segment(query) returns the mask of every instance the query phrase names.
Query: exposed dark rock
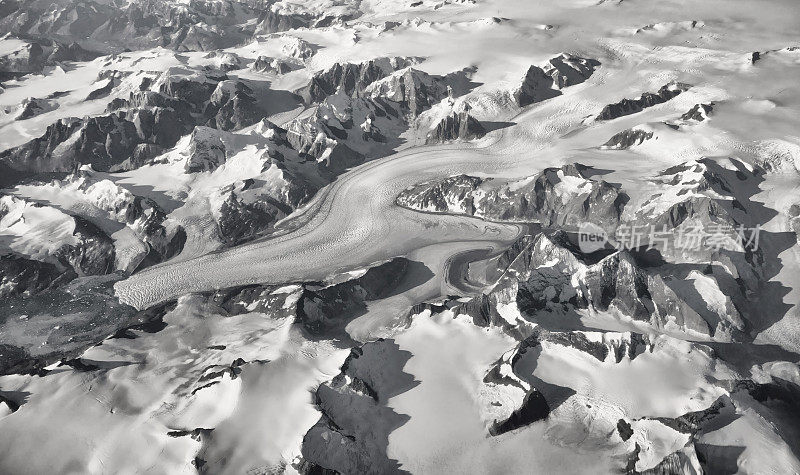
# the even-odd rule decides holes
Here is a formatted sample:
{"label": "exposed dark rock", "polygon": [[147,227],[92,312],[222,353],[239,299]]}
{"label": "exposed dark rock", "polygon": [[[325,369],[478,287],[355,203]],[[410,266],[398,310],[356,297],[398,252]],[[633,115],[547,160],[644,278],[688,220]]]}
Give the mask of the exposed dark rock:
{"label": "exposed dark rock", "polygon": [[626,441],[632,436],[634,432],[630,423],[629,423],[623,419],[619,419],[617,426],[617,430],[622,440]]}
{"label": "exposed dark rock", "polygon": [[15,117],[16,120],[25,120],[54,109],[57,105],[45,99],[29,98],[24,100],[19,106],[17,115]]}
{"label": "exposed dark rock", "polygon": [[607,345],[603,343],[590,341],[583,333],[575,332],[540,332],[540,340],[572,348],[577,349],[591,355],[601,362],[605,361],[609,353],[609,349]]}
{"label": "exposed dark rock", "polygon": [[250,68],[256,71],[270,73],[274,73],[280,75],[285,74],[294,70],[298,67],[292,64],[287,61],[266,56],[259,56]]}
{"label": "exposed dark rock", "polygon": [[[128,99],[113,100],[107,108],[113,112],[104,116],[61,119],[50,126],[42,136],[22,145],[0,153],[0,161],[13,169],[24,172],[69,172],[83,164],[90,164],[97,171],[132,169],[144,163],[162,150],[173,147],[181,137],[190,132],[198,121],[207,122],[210,126],[224,130],[234,130],[254,124],[263,117],[251,90],[243,83],[209,73],[198,79],[169,77],[161,84],[159,91],[136,91],[131,93]],[[114,83],[111,76],[108,84]]]}
{"label": "exposed dark rock", "polygon": [[[399,205],[419,210],[441,212],[463,212],[467,214],[474,215],[476,211],[473,194],[476,189],[483,183],[482,179],[466,175],[457,175],[440,181],[421,184],[403,192],[396,200]],[[451,202],[459,203],[459,209],[453,209]]]}
{"label": "exposed dark rock", "polygon": [[800,204],[793,204],[789,209],[788,213],[789,217],[789,224],[790,228],[796,233],[800,240]]}
{"label": "exposed dark rock", "polygon": [[53,264],[13,255],[1,255],[0,260],[0,298],[5,298],[16,295],[31,296],[39,292],[69,281],[77,276],[73,271],[60,269]]}
{"label": "exposed dark rock", "polygon": [[251,178],[231,185],[222,190],[222,194],[225,198],[218,212],[215,216],[221,237],[227,242],[231,244],[242,242],[267,233],[272,230],[275,223],[279,220],[289,215],[293,210],[312,196],[316,190],[312,187],[299,180],[290,182],[289,188],[284,191],[279,199],[261,188],[266,184]]}
{"label": "exposed dark rock", "polygon": [[514,97],[518,105],[522,107],[561,95],[560,89],[581,83],[590,77],[596,68],[600,66],[599,62],[593,59],[582,58],[564,53],[552,59],[542,67],[531,66],[528,70],[519,89],[514,92]]}
{"label": "exposed dark rock", "polygon": [[615,227],[619,220],[624,205],[627,201],[627,196],[615,187],[605,182],[588,179],[583,173],[585,167],[575,164],[557,168],[548,168],[535,176],[498,186],[480,179],[463,175],[417,185],[402,192],[396,200],[399,205],[421,210],[439,212],[463,213],[500,221],[536,222],[546,225],[575,226],[588,221],[604,227]]}
{"label": "exposed dark rock", "polygon": [[681,120],[690,120],[698,122],[701,122],[708,119],[708,116],[713,112],[714,103],[713,102],[709,103],[697,104],[688,111],[681,116]]}
{"label": "exposed dark rock", "polygon": [[226,156],[226,149],[219,135],[215,130],[204,127],[196,127],[193,131],[190,140],[189,154],[185,167],[187,173],[212,171],[225,162]]}
{"label": "exposed dark rock", "polygon": [[[55,288],[50,288],[31,296],[20,295],[4,298],[0,311],[0,374],[35,373],[52,363],[64,359],[69,360],[77,357],[84,351],[120,329],[135,323],[138,314],[134,308],[119,303],[114,295],[112,285],[116,279],[107,277],[78,278]],[[28,317],[23,320],[19,319],[20,314]]]}
{"label": "exposed dark rock", "polygon": [[414,118],[449,95],[447,79],[440,76],[434,76],[409,66],[400,74],[394,74],[382,81],[379,87],[375,87],[371,89],[373,97],[380,97],[398,104],[400,109],[409,117]]}
{"label": "exposed dark rock", "polygon": [[[85,50],[75,42],[68,45],[44,38],[38,37],[34,39],[21,38],[25,44],[21,49],[0,57],[0,71],[14,73],[38,73],[48,66],[55,66],[62,62],[75,61],[89,61],[98,57],[100,53]],[[0,18],[0,26],[4,19]]]}
{"label": "exposed dark rock", "polygon": [[405,473],[399,466],[398,462],[387,457],[388,435],[408,420],[408,416],[398,414],[386,405],[387,400],[414,387],[417,383],[412,376],[401,370],[411,355],[389,340],[378,340],[354,349],[341,368],[341,373],[329,382],[320,386],[316,392],[316,404],[323,416],[304,436],[302,446],[302,456],[318,473],[323,468],[343,473]]}
{"label": "exposed dark rock", "polygon": [[259,108],[250,88],[241,82],[231,82],[231,90],[221,88],[222,82],[211,98],[203,114],[204,117],[214,117],[213,122],[216,128],[223,130],[237,130],[256,123],[263,118],[263,113]]}
{"label": "exposed dark rock", "polygon": [[113,80],[109,79],[106,84],[98,88],[91,91],[84,100],[89,101],[99,99],[108,96],[112,92],[115,85]]}
{"label": "exposed dark rock", "polygon": [[654,310],[654,305],[647,284],[647,276],[641,271],[631,255],[623,250],[604,259],[587,270],[582,287],[579,291],[577,301],[578,305],[583,307],[591,305],[598,310],[607,310],[612,306],[635,319],[644,320],[649,320],[651,314]]}
{"label": "exposed dark rock", "polygon": [[733,411],[731,404],[730,399],[726,397],[720,397],[709,407],[703,410],[686,413],[676,418],[653,418],[663,424],[677,431],[693,435],[704,427],[706,423],[720,415],[721,411]]}
{"label": "exposed dark rock", "polygon": [[636,99],[623,99],[617,103],[607,105],[596,118],[598,120],[612,120],[624,116],[639,112],[649,107],[666,102],[676,96],[689,89],[690,85],[672,82],[663,86],[655,93],[646,92]]}
{"label": "exposed dark rock", "polygon": [[300,14],[290,15],[278,13],[268,8],[258,17],[258,24],[256,30],[258,34],[282,32],[298,28],[307,27],[311,25],[313,18],[311,15],[304,15]]}
{"label": "exposed dark rock", "polygon": [[208,436],[214,429],[212,428],[197,428],[190,430],[175,430],[167,432],[168,436],[175,438],[188,436],[195,440],[199,441],[203,438]]}
{"label": "exposed dark rock", "polygon": [[427,144],[446,142],[456,140],[470,140],[482,137],[487,133],[479,121],[472,117],[467,109],[458,113],[454,112],[440,121],[435,128],[435,129],[428,133],[426,140]]}
{"label": "exposed dark rock", "polygon": [[628,129],[614,135],[603,145],[603,147],[621,150],[628,149],[633,146],[640,145],[647,140],[651,139],[654,135],[653,131],[640,128],[634,128],[632,129]]}
{"label": "exposed dark rock", "polygon": [[561,95],[561,92],[554,88],[554,79],[546,73],[543,69],[536,66],[531,66],[526,73],[521,86],[514,94],[514,98],[519,106],[522,107],[549,99]]}
{"label": "exposed dark rock", "polygon": [[340,89],[349,96],[357,92],[362,92],[366,87],[374,82],[387,76],[393,72],[413,64],[410,59],[394,57],[395,58],[379,58],[358,64],[346,63],[337,63],[329,69],[318,73],[313,76],[308,86],[302,89],[299,93],[307,103],[318,102],[335,93]]}
{"label": "exposed dark rock", "polygon": [[333,286],[317,289],[307,286],[302,298],[301,306],[298,312],[298,319],[309,333],[316,336],[329,335],[342,328],[352,319],[366,310],[366,302],[386,297],[390,295],[404,276],[410,261],[404,258],[395,258],[390,261],[369,269],[365,274],[357,278]]}
{"label": "exposed dark rock", "polygon": [[218,223],[220,235],[228,242],[232,244],[248,240],[271,229],[275,222],[289,215],[292,210],[289,206],[278,201],[268,196],[263,196],[261,201],[248,203],[239,198],[233,190],[222,204],[219,212],[220,216]]}
{"label": "exposed dark rock", "polygon": [[[181,51],[209,51],[237,45],[247,40],[255,33],[265,33],[268,27],[282,24],[278,18],[265,23],[271,2],[189,2],[180,5],[156,0],[144,0],[127,4],[111,3],[80,3],[44,4],[37,2],[3,2],[7,15],[0,15],[0,27],[22,37],[46,37],[69,41],[85,41],[90,44],[106,44],[111,47],[145,49],[161,46]],[[58,61],[77,60],[83,52],[77,44],[62,45],[57,56]]]}
{"label": "exposed dark rock", "polygon": [[696,470],[696,467],[701,465],[693,448],[693,443],[690,442],[687,446],[680,450],[672,453],[668,455],[654,467],[638,473],[645,475],[671,475],[679,473],[690,473]]}
{"label": "exposed dark rock", "polygon": [[550,407],[542,394],[537,390],[533,388],[525,397],[520,408],[512,412],[509,418],[502,422],[495,422],[489,429],[491,435],[496,436],[528,425],[539,420],[545,419],[550,414]]}
{"label": "exposed dark rock", "polygon": [[60,248],[53,256],[67,266],[71,267],[79,276],[94,275],[102,275],[114,271],[114,256],[115,252],[112,239],[96,226],[83,218],[74,215],[75,225],[74,235],[79,239],[79,245],[66,245]]}

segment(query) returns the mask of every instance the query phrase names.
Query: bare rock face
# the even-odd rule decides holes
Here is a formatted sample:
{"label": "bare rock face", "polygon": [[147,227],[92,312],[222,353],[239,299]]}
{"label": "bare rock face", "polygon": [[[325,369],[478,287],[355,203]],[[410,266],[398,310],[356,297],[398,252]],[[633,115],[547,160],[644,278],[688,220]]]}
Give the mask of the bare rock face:
{"label": "bare rock face", "polygon": [[554,80],[543,69],[536,66],[531,66],[527,71],[520,87],[514,94],[514,98],[519,106],[523,107],[534,103],[543,101],[557,96],[562,93],[554,88]]}
{"label": "bare rock face", "polygon": [[149,90],[150,84],[143,90],[131,92],[128,99],[114,99],[108,106],[109,113],[103,116],[61,119],[48,127],[43,135],[28,142],[0,153],[0,160],[13,169],[24,172],[69,172],[84,164],[89,164],[97,171],[132,169],[139,166],[162,150],[173,147],[181,137],[192,131],[197,124],[224,130],[234,130],[257,123],[263,116],[251,89],[243,82],[210,72],[196,77],[166,77],[158,86],[158,91]]}
{"label": "bare rock face", "polygon": [[548,168],[537,175],[513,182],[496,186],[490,181],[486,182],[476,177],[459,176],[413,186],[401,193],[397,199],[398,204],[415,209],[437,212],[463,213],[500,221],[535,222],[546,225],[577,226],[584,222],[593,222],[605,228],[613,229],[619,221],[622,209],[628,197],[615,187],[601,180],[591,180],[584,173],[587,167],[577,164],[556,168]]}
{"label": "bare rock face", "polygon": [[240,81],[232,81],[228,80],[219,83],[206,106],[203,117],[215,117],[209,120],[209,124],[221,130],[236,130],[256,123],[264,117],[258,107],[257,102],[253,95],[253,90]]}
{"label": "bare rock face", "polygon": [[25,120],[31,118],[48,111],[55,109],[58,105],[46,99],[36,98],[27,98],[18,106],[15,120]]}
{"label": "bare rock face", "polygon": [[565,53],[551,59],[543,68],[546,74],[553,78],[555,88],[560,89],[582,83],[587,80],[600,65],[599,61],[589,58],[583,58]]}
{"label": "bare rock face", "polygon": [[408,420],[408,416],[398,414],[387,406],[388,399],[412,388],[417,384],[412,376],[401,370],[412,354],[402,350],[392,340],[378,340],[353,349],[341,368],[341,373],[316,389],[315,402],[323,417],[303,436],[302,455],[305,462],[315,467],[315,473],[325,470],[340,473],[407,473],[400,469],[398,462],[388,457],[386,451],[389,434]]}
{"label": "bare rock face", "polygon": [[[306,158],[293,149],[286,131],[265,120],[257,126],[257,132],[269,138],[268,146],[261,158],[263,162],[260,174],[252,178],[237,181],[212,192],[209,199],[212,204],[212,216],[217,224],[219,234],[223,241],[230,244],[236,244],[271,232],[275,223],[309,200],[325,180],[319,167],[307,162]],[[226,145],[222,137],[236,137],[213,129],[203,129],[206,134],[205,139],[198,142],[208,154],[201,162],[213,167],[214,162],[221,165]],[[187,165],[194,159],[191,155]]]}
{"label": "bare rock face", "polygon": [[76,43],[66,44],[46,39],[23,39],[23,47],[0,57],[0,72],[16,74],[38,73],[48,66],[54,66],[64,62],[91,61],[102,54],[86,50]]}
{"label": "bare rock face", "polygon": [[743,226],[754,226],[758,224],[754,219],[755,214],[751,212],[750,196],[756,191],[764,173],[762,169],[750,166],[734,159],[724,159],[722,165],[716,160],[707,158],[685,162],[660,172],[651,180],[664,189],[670,189],[668,193],[656,194],[644,203],[638,213],[641,218],[653,222],[656,226],[674,229],[685,224],[696,224],[706,228],[712,226],[725,225],[733,229]]}
{"label": "bare rock face", "polygon": [[437,102],[448,96],[448,89],[445,78],[428,74],[413,67],[409,67],[372,84],[367,91],[371,98],[381,98],[398,104],[401,110],[410,117],[414,118]]}
{"label": "bare rock face", "polygon": [[408,58],[393,57],[389,58],[380,58],[357,64],[349,63],[338,63],[327,70],[314,74],[308,86],[297,92],[309,103],[323,101],[325,97],[335,94],[340,88],[346,95],[350,96],[357,92],[361,92],[372,83],[389,75],[393,72],[407,67],[414,64],[415,60]]}
{"label": "bare rock face", "polygon": [[360,277],[320,289],[310,285],[306,287],[302,300],[302,310],[298,316],[300,322],[309,333],[316,336],[330,336],[343,331],[345,325],[353,318],[365,310],[367,302],[388,296],[405,275],[411,262],[404,258],[396,258],[370,268]]}
{"label": "bare rock face", "polygon": [[252,179],[241,181],[224,188],[221,192],[224,200],[216,214],[219,233],[226,242],[234,244],[256,237],[269,231],[277,221],[289,215],[294,209],[291,203],[286,203],[267,193],[262,193],[257,183]]}
{"label": "bare rock face", "polygon": [[798,236],[800,239],[800,204],[792,204],[788,211],[790,227]]}
{"label": "bare rock face", "polygon": [[285,60],[270,57],[262,55],[258,57],[251,67],[252,70],[267,73],[272,73],[280,75],[288,73],[297,68],[297,66]]}
{"label": "bare rock face", "polygon": [[543,67],[531,66],[528,70],[520,87],[514,93],[514,98],[519,106],[522,107],[561,95],[561,89],[581,83],[590,77],[596,68],[600,66],[599,62],[593,59],[582,58],[565,53],[549,60]]}
{"label": "bare rock face", "polygon": [[581,279],[585,287],[580,288],[577,298],[580,303],[593,306],[599,310],[606,310],[612,306],[618,309],[624,314],[640,320],[647,320],[654,309],[652,298],[647,287],[647,277],[639,268],[632,256],[624,250],[606,258],[595,265],[587,268]]}
{"label": "bare rock face", "polygon": [[[72,216],[50,207],[29,200],[0,195],[0,229],[3,233],[23,239],[29,239],[37,233],[49,229],[53,235],[42,241],[35,240],[24,251],[29,257],[55,265],[62,271],[70,269],[79,276],[107,274],[114,271],[114,255],[115,251],[112,239],[104,232],[91,222],[79,216]],[[8,254],[8,248],[1,251]],[[12,247],[11,255],[15,254]]]}
{"label": "bare rock face", "polygon": [[6,298],[17,295],[24,297],[29,297],[47,289],[68,281],[76,277],[75,273],[71,271],[65,272],[53,264],[8,254],[0,256],[0,298]]}
{"label": "bare rock face", "polygon": [[618,133],[611,137],[601,148],[605,148],[621,150],[628,149],[634,146],[639,145],[653,138],[655,132],[644,128],[638,127],[636,128],[628,129]]}
{"label": "bare rock face", "polygon": [[[236,45],[251,36],[259,26],[259,17],[266,16],[268,10],[254,2],[250,6],[245,2],[186,2],[177,7],[174,3],[155,0],[145,0],[129,4],[101,3],[84,4],[80,3],[46,4],[30,1],[7,2],[0,19],[0,27],[22,37],[51,37],[67,41],[88,41],[120,47],[137,48],[167,47],[180,51],[209,51]],[[267,22],[275,26],[293,27],[302,25],[283,21],[279,18],[261,18],[261,23]]]}
{"label": "bare rock face", "polygon": [[681,116],[681,119],[687,121],[701,122],[707,120],[709,116],[713,111],[714,103],[712,102],[710,103],[697,104],[688,111]]}
{"label": "bare rock face", "polygon": [[276,12],[269,8],[258,17],[258,24],[255,30],[256,34],[275,33],[305,27],[309,27],[312,23],[314,19],[311,15],[297,14],[284,14]]}
{"label": "bare rock face", "polygon": [[690,88],[687,84],[673,82],[663,86],[655,93],[646,92],[636,99],[623,99],[617,103],[607,105],[596,118],[598,120],[612,120],[624,116],[637,113],[649,107],[666,102]]}
{"label": "bare rock face", "polygon": [[[394,152],[404,141],[402,134],[412,127],[419,115],[452,94],[463,93],[471,84],[469,80],[470,68],[445,76],[432,75],[412,67],[418,58],[379,58],[357,64],[347,63],[336,64],[327,70],[316,73],[305,88],[297,91],[309,104],[316,104],[311,112],[286,124],[292,147],[305,157],[318,163],[325,174],[332,177],[369,159],[379,158]],[[444,140],[446,136],[461,133],[466,139],[483,135],[482,127],[468,116],[455,117],[457,122],[444,123],[441,128],[442,138],[433,140]]]}
{"label": "bare rock face", "polygon": [[486,133],[482,125],[473,117],[469,113],[469,108],[460,112],[454,112],[449,115],[440,121],[432,131],[427,134],[426,141],[427,144],[447,142],[457,140],[470,140],[483,137]]}
{"label": "bare rock face", "polygon": [[226,151],[225,146],[216,130],[206,127],[198,126],[193,131],[190,139],[189,156],[185,166],[186,172],[190,173],[208,171],[212,171],[225,162],[226,156]]}
{"label": "bare rock face", "polygon": [[53,255],[61,262],[68,265],[80,275],[102,275],[114,271],[114,247],[112,239],[96,226],[87,220],[76,216],[74,234],[80,242],[76,245],[65,245]]}
{"label": "bare rock face", "polygon": [[[471,316],[475,325],[496,327],[517,338],[525,334],[525,326],[511,323],[498,312],[500,306],[515,305],[523,319],[536,320],[539,315],[568,315],[575,310],[586,309],[638,320],[658,329],[670,328],[706,335],[719,341],[740,341],[746,337],[748,313],[746,291],[735,282],[722,262],[714,262],[703,272],[695,270],[695,265],[655,268],[649,267],[634,253],[627,250],[603,250],[590,254],[583,253],[567,233],[559,230],[543,232],[533,236],[525,236],[497,260],[498,265],[505,270],[491,291],[466,302],[456,302],[444,305],[455,313]],[[604,353],[614,353],[618,361],[626,349],[614,347]]]}
{"label": "bare rock face", "polygon": [[459,212],[471,215],[476,214],[476,205],[474,197],[474,193],[483,182],[481,178],[464,175],[457,175],[440,181],[425,183],[412,187],[398,196],[397,203],[402,206],[420,210],[436,212]]}

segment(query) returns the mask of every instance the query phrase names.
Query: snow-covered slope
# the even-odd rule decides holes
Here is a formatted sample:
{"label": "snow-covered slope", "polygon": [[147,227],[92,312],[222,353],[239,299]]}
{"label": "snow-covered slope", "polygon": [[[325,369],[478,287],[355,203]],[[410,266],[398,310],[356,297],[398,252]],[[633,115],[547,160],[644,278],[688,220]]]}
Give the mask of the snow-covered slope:
{"label": "snow-covered slope", "polygon": [[670,473],[800,473],[800,111],[798,5],[788,0],[687,2],[479,0],[165,0],[123,1],[18,0],[0,3],[0,473]]}

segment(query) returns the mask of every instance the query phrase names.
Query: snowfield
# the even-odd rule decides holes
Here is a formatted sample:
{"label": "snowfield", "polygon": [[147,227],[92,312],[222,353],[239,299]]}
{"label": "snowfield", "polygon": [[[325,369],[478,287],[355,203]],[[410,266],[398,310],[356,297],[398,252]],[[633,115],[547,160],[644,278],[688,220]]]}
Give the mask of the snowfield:
{"label": "snowfield", "polygon": [[[799,5],[793,0],[685,2],[486,0],[237,1],[80,2],[19,0],[0,9],[0,473],[263,473],[800,473],[800,64]],[[579,244],[584,224],[606,232],[604,247],[588,250]],[[638,246],[621,247],[624,229],[645,229]],[[678,235],[702,233],[696,247],[680,247]]]}

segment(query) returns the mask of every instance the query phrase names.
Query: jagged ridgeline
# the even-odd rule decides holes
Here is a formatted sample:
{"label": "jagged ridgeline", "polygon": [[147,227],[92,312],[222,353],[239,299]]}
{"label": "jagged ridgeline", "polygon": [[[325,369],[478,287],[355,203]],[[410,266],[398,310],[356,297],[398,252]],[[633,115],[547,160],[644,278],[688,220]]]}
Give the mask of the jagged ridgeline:
{"label": "jagged ridgeline", "polygon": [[797,330],[800,265],[800,162],[796,30],[797,6],[781,0],[759,0],[756,10],[738,2],[663,2],[651,10],[631,1],[441,0],[13,0],[0,2],[0,474],[35,473],[383,474],[388,473],[620,473],[631,474],[800,473],[800,341]]}

